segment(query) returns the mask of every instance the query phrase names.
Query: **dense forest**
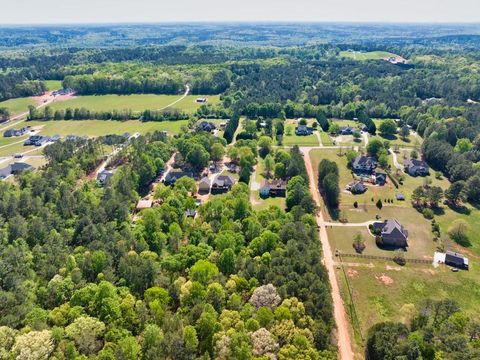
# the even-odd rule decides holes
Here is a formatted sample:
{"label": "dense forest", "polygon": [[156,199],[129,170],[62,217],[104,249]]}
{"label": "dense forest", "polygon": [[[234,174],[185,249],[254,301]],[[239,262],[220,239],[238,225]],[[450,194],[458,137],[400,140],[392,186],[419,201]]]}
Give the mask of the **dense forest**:
{"label": "dense forest", "polygon": [[[50,162],[41,172],[22,174],[17,185],[2,183],[0,191],[0,213],[3,219],[0,259],[0,326],[2,358],[35,353],[53,359],[89,358],[95,356],[101,359],[216,358],[220,359],[283,358],[335,359],[330,337],[333,325],[328,281],[321,260],[316,223],[302,196],[292,196],[297,191],[305,192],[305,167],[298,167],[298,148],[285,158],[292,184],[291,212],[286,213],[278,208],[254,212],[248,198],[248,188],[241,182],[230,193],[213,199],[198,208],[199,216],[196,220],[186,217],[186,210],[193,206],[196,187],[192,179],[179,180],[172,189],[159,184],[154,195],[161,205],[143,212],[135,224],[129,219],[137,198],[160,172],[175,147],[192,167],[209,158],[216,147],[225,143],[206,133],[195,135],[188,133],[172,140],[156,133],[137,139],[118,154],[117,158],[123,164],[105,188],[99,188],[95,182],[83,182],[83,177],[97,166],[102,156],[102,139],[58,142],[44,151]],[[244,167],[257,145],[239,141],[229,154]]]}

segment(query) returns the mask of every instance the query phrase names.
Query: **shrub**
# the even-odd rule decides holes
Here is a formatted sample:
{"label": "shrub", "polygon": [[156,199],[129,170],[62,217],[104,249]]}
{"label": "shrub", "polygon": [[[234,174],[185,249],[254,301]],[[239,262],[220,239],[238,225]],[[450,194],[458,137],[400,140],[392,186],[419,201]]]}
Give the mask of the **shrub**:
{"label": "shrub", "polygon": [[434,218],[434,214],[433,210],[429,208],[424,208],[426,209],[423,209],[422,213],[425,218],[430,220]]}
{"label": "shrub", "polygon": [[395,263],[396,263],[401,266],[403,266],[407,263],[406,262],[404,254],[404,251],[402,250],[397,250],[395,254],[393,259]]}

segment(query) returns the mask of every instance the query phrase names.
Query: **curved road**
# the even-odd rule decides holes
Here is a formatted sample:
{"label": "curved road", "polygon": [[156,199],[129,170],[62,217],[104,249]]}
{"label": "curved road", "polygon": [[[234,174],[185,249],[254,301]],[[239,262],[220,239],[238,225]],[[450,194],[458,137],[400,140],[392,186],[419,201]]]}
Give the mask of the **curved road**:
{"label": "curved road", "polygon": [[168,108],[173,106],[184,99],[189,93],[190,92],[190,88],[189,85],[186,85],[185,93],[181,97],[170,104],[159,109],[156,109],[159,111],[164,110]]}
{"label": "curved road", "polygon": [[[331,294],[333,302],[334,312],[334,316],[337,328],[337,342],[340,360],[353,360],[354,356],[352,350],[350,335],[344,304],[340,294],[340,290],[335,271],[335,266],[326,228],[326,224],[324,220],[322,212],[319,210],[316,216],[317,223],[319,227],[320,239],[323,251],[323,261],[328,273],[329,280],[331,287]],[[310,190],[315,201],[319,207],[321,206],[320,195],[316,185],[310,154],[310,148],[300,148],[304,154],[305,162],[310,182]]]}

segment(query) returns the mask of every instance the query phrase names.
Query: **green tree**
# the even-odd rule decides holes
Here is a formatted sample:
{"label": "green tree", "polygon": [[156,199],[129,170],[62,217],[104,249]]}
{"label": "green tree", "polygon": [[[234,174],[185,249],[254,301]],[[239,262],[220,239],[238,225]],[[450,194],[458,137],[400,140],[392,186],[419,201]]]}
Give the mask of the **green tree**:
{"label": "green tree", "polygon": [[205,285],[209,283],[218,273],[218,269],[216,265],[212,263],[207,260],[199,260],[190,268],[189,275],[193,281],[197,281]]}
{"label": "green tree", "polygon": [[380,124],[379,129],[380,131],[383,136],[393,136],[397,131],[397,125],[395,121],[393,120],[385,120]]}
{"label": "green tree", "polygon": [[456,144],[455,147],[455,151],[460,152],[458,153],[463,154],[472,150],[473,148],[473,146],[471,142],[468,138],[461,138],[463,139],[458,139]]}
{"label": "green tree", "polygon": [[197,144],[196,143],[188,153],[187,152],[186,160],[188,164],[197,171],[200,171],[204,169],[208,164],[209,158],[209,154],[202,145]]}

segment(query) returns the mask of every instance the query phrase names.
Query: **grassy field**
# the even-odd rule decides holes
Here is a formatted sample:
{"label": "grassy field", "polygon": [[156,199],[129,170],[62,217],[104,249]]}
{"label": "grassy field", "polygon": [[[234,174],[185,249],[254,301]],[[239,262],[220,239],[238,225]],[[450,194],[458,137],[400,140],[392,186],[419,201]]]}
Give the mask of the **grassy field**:
{"label": "grassy field", "polygon": [[321,131],[320,134],[320,136],[323,146],[332,146],[333,144],[333,142],[330,136],[325,132]]}
{"label": "grassy field", "polygon": [[156,122],[142,122],[133,120],[129,121],[115,121],[93,120],[84,120],[82,121],[30,121],[26,123],[32,127],[41,126],[41,135],[58,135],[63,136],[67,135],[90,136],[99,136],[109,134],[122,134],[126,132],[132,133],[136,132],[145,133],[157,130],[162,131],[166,131],[172,134],[178,133],[182,125],[187,125],[188,120]]}
{"label": "grassy field", "polygon": [[348,58],[356,60],[378,60],[393,57],[397,55],[392,53],[383,51],[361,52],[353,51],[341,51],[339,55],[342,57]]}
{"label": "grassy field", "polygon": [[47,88],[49,91],[53,91],[57,90],[62,89],[62,81],[60,80],[47,80],[43,82],[46,84]]}
{"label": "grassy field", "polygon": [[295,145],[302,146],[319,146],[318,137],[314,134],[306,136],[298,136],[292,131],[292,135],[284,135],[283,140],[283,145],[286,146],[291,146]]}
{"label": "grassy field", "polygon": [[[112,95],[90,96],[79,96],[69,100],[56,102],[51,105],[52,109],[79,108],[84,107],[90,110],[99,111],[107,111],[115,109],[119,110],[126,109],[130,109],[134,111],[141,111],[147,109],[154,110],[164,108],[181,98],[181,95],[166,95],[144,94],[137,94],[133,95]],[[194,101],[199,96],[193,95],[189,95],[174,105],[173,107],[189,112],[193,112],[202,105]],[[208,104],[215,104],[219,102],[219,96],[209,96]]]}
{"label": "grassy field", "polygon": [[18,98],[14,99],[10,99],[5,101],[0,102],[0,108],[5,107],[9,110],[12,115],[18,114],[21,113],[28,111],[28,106],[31,105],[36,105],[35,101],[30,98]]}
{"label": "grassy field", "polygon": [[[477,317],[480,303],[480,272],[476,269],[454,273],[447,267],[441,266],[437,268],[427,265],[417,265],[409,264],[401,268],[391,262],[375,261],[377,262],[359,261],[351,262],[353,258],[343,258],[343,261],[348,263],[344,266],[345,274],[341,268],[336,270],[342,289],[342,295],[345,300],[347,310],[351,309],[347,286],[347,280],[352,291],[355,308],[362,334],[366,337],[368,329],[374,324],[384,321],[397,321],[408,322],[419,303],[425,299],[433,299],[438,300],[446,298],[454,298],[468,315]],[[362,352],[362,343],[358,340],[356,350],[357,354]]]}

